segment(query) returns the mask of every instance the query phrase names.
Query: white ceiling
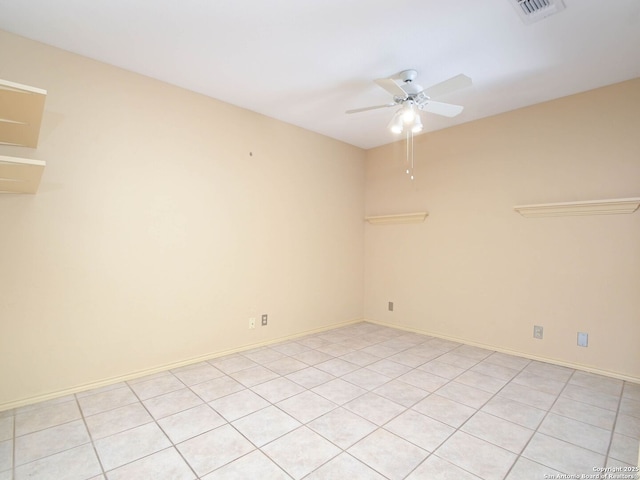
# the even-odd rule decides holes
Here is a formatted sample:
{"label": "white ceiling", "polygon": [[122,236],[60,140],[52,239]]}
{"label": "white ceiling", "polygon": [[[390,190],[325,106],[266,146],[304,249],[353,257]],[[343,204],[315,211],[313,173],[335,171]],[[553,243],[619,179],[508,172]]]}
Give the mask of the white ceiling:
{"label": "white ceiling", "polygon": [[386,77],[408,68],[419,70],[418,83],[426,87],[463,72],[472,78],[474,86],[434,99],[466,106],[464,112],[453,120],[423,112],[427,132],[640,76],[640,0],[564,0],[567,9],[534,24],[525,26],[509,0],[93,0],[0,0],[0,29],[14,33],[164,81],[367,149],[396,140],[386,127],[395,109],[382,109],[346,116],[345,110],[390,102],[390,95],[371,81],[375,78]]}

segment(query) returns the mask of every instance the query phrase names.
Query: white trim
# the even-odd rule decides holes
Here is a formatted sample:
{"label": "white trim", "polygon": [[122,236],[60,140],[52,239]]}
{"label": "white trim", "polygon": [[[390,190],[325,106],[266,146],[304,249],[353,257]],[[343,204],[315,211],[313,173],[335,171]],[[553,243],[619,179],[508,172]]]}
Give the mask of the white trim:
{"label": "white trim", "polygon": [[391,224],[408,223],[419,223],[424,221],[428,215],[428,212],[421,212],[402,214],[389,215],[377,216],[370,216],[364,218],[369,223],[373,225]]}
{"label": "white trim", "polygon": [[261,347],[280,343],[309,335],[339,328],[365,321],[362,319],[355,319],[290,335],[272,340],[246,345],[232,349],[209,353],[188,359],[142,370],[139,370],[132,373],[108,378],[101,380],[84,384],[69,388],[5,403],[0,404],[0,412],[53,399],[110,385],[143,377],[157,373],[182,367],[220,357]]}
{"label": "white trim", "polygon": [[435,337],[485,349],[538,361],[566,367],[614,378],[638,384],[640,384],[640,377],[636,377],[632,376],[595,368],[590,366],[568,362],[552,358],[529,354],[500,347],[467,340],[452,336],[401,326],[394,324],[366,319],[364,319],[365,322],[420,334]]}
{"label": "white trim", "polygon": [[513,207],[515,211],[528,218],[558,216],[587,215],[618,214],[629,214],[637,210],[640,205],[640,197],[615,199],[572,202],[568,202],[541,204],[523,205]]}

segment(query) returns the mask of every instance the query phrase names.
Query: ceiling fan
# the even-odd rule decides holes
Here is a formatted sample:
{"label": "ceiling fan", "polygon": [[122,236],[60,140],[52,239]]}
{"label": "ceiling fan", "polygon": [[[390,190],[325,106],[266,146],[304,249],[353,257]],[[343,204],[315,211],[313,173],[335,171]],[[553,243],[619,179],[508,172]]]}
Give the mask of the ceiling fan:
{"label": "ceiling fan", "polygon": [[375,83],[393,96],[393,101],[386,104],[355,109],[346,111],[347,114],[357,113],[377,109],[398,106],[403,107],[396,112],[390,123],[390,129],[395,133],[401,133],[405,125],[410,124],[412,132],[416,133],[422,130],[422,125],[419,114],[416,109],[448,117],[453,117],[461,113],[464,107],[457,105],[430,100],[432,98],[472,85],[472,80],[464,74],[460,74],[425,89],[414,81],[417,77],[417,70],[405,70],[388,78],[376,79]]}

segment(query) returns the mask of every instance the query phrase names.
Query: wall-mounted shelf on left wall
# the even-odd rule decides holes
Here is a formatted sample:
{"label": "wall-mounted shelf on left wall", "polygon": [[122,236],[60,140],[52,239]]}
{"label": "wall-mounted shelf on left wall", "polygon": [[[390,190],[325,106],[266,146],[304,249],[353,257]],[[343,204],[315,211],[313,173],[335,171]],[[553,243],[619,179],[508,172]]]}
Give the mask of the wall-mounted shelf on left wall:
{"label": "wall-mounted shelf on left wall", "polygon": [[[0,79],[0,145],[37,148],[47,92],[42,89]],[[0,155],[0,193],[36,193],[45,165],[44,161]]]}
{"label": "wall-mounted shelf on left wall", "polygon": [[45,161],[4,156],[0,156],[0,193],[36,193],[39,186],[43,170],[46,165]]}

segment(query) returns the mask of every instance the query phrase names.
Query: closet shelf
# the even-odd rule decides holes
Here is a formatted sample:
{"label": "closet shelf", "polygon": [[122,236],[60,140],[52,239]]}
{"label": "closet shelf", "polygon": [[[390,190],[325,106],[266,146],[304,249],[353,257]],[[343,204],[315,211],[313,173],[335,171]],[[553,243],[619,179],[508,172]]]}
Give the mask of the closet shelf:
{"label": "closet shelf", "polygon": [[364,219],[369,223],[373,225],[393,224],[410,223],[419,223],[424,221],[428,215],[428,212],[418,212],[414,213],[400,214],[377,216],[369,216]]}
{"label": "closet shelf", "polygon": [[562,216],[588,215],[621,214],[630,214],[637,210],[640,205],[640,197],[628,198],[570,202],[555,203],[514,206],[513,209],[523,216],[528,218]]}
{"label": "closet shelf", "polygon": [[46,165],[45,161],[12,157],[4,156],[0,156],[0,193],[36,193],[39,186],[43,171]]}

